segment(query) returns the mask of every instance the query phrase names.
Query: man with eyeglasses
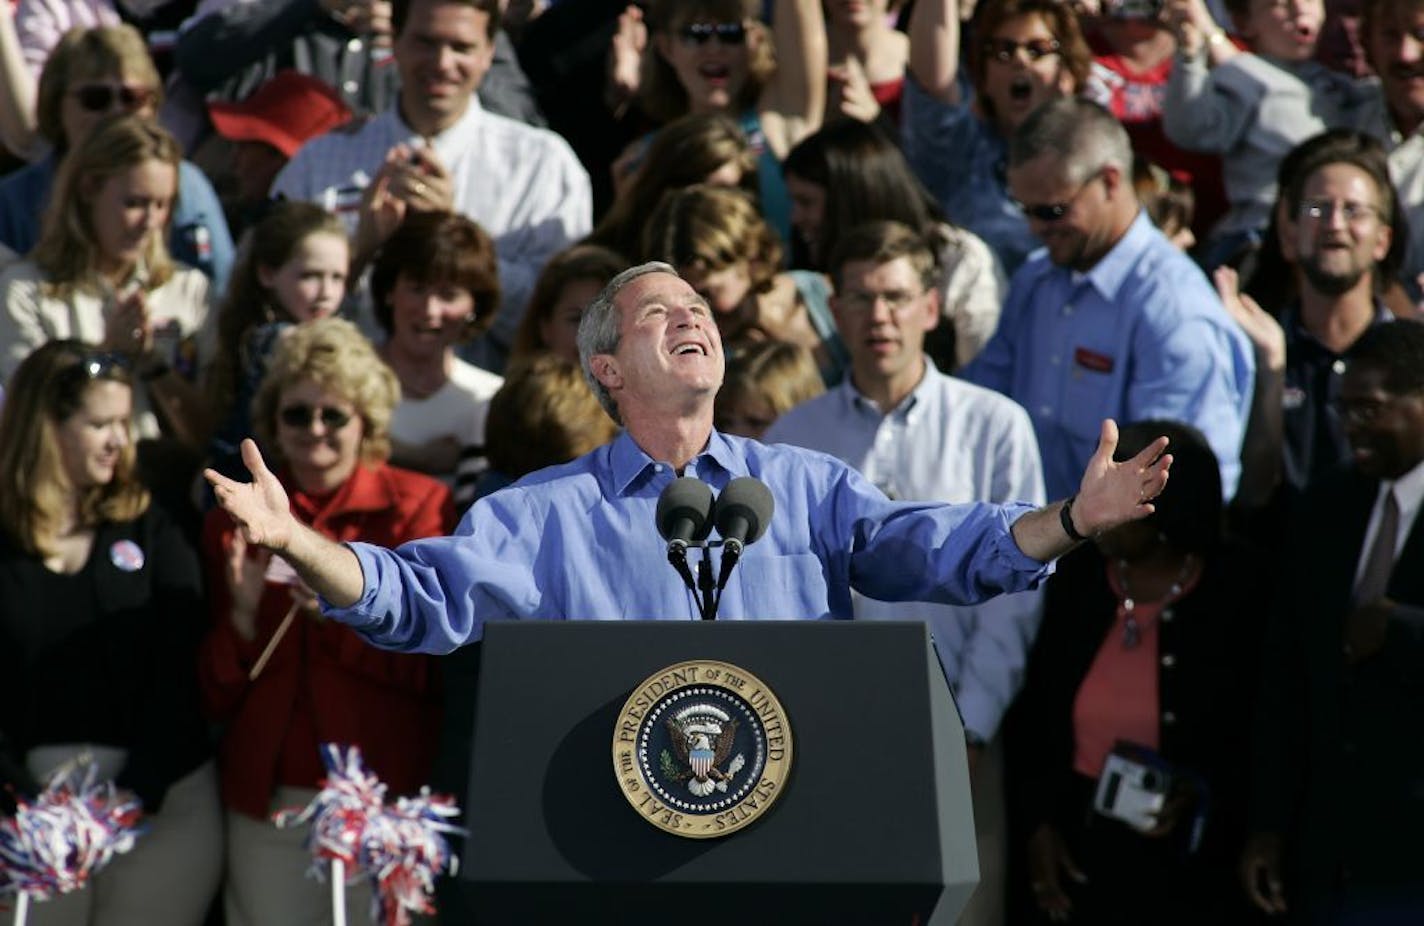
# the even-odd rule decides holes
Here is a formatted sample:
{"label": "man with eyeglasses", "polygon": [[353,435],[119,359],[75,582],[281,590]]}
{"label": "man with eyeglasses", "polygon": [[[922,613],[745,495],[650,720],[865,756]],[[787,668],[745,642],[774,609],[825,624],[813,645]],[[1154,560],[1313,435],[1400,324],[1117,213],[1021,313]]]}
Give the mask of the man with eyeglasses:
{"label": "man with eyeglasses", "polygon": [[[1032,425],[1022,408],[1006,397],[940,373],[924,353],[925,334],[939,322],[939,272],[931,245],[905,226],[891,221],[858,226],[842,238],[829,262],[837,295],[830,300],[839,332],[851,355],[850,372],[839,386],[786,412],[767,432],[767,442],[791,444],[835,455],[895,499],[957,503],[1025,501],[1040,505],[1044,500],[1042,469]],[[961,712],[970,749],[975,825],[980,857],[980,885],[959,923],[966,925],[1003,922],[1006,835],[1001,753],[996,736],[1000,722],[1020,687],[1027,654],[1041,618],[1041,595],[1029,590],[966,606],[925,603],[891,603],[857,595],[853,601],[856,619],[924,620],[931,628],[936,648]]]}
{"label": "man with eyeglasses", "polygon": [[1383,147],[1373,138],[1345,129],[1318,135],[1298,148],[1300,167],[1288,181],[1277,217],[1281,248],[1297,268],[1298,298],[1280,313],[1280,322],[1237,289],[1234,273],[1218,271],[1218,287],[1227,306],[1254,342],[1258,371],[1256,396],[1245,442],[1241,504],[1254,510],[1267,505],[1282,491],[1281,502],[1291,502],[1303,489],[1350,458],[1345,425],[1332,403],[1338,397],[1348,350],[1367,329],[1393,319],[1378,295],[1390,275],[1383,270],[1394,250],[1397,206]]}
{"label": "man with eyeglasses", "polygon": [[475,94],[490,66],[501,14],[499,0],[393,0],[393,56],[401,79],[396,103],[367,122],[334,130],[305,144],[275,178],[272,195],[315,202],[343,215],[355,234],[358,266],[369,260],[407,211],[456,211],[476,221],[494,240],[498,256],[502,301],[490,331],[468,349],[467,359],[496,372],[500,369],[536,277],[551,256],[585,235],[591,228],[592,198],[588,175],[561,136],[484,110]]}
{"label": "man with eyeglasses", "polygon": [[1410,924],[1424,922],[1424,869],[1419,865],[1418,838],[1424,827],[1424,738],[1418,735],[1419,718],[1424,712],[1424,534],[1418,515],[1424,504],[1424,324],[1405,319],[1366,330],[1348,354],[1338,399],[1351,450],[1349,467],[1338,469],[1308,487],[1287,535],[1283,573],[1267,646],[1252,769],[1251,830],[1240,868],[1245,888],[1257,907],[1302,923]]}
{"label": "man with eyeglasses", "polygon": [[1048,498],[1067,494],[1096,445],[1098,424],[1104,416],[1122,420],[1169,419],[1191,424],[1203,432],[1220,462],[1225,498],[1233,496],[1239,475],[1242,438],[1252,395],[1254,363],[1249,341],[1227,314],[1201,271],[1157,230],[1139,204],[1131,179],[1132,151],[1125,130],[1104,108],[1082,100],[1057,100],[1038,108],[1016,131],[1010,147],[1008,185],[1044,246],[1013,277],[996,334],[962,374],[972,382],[998,390],[1023,405],[1033,421],[1043,461]]}

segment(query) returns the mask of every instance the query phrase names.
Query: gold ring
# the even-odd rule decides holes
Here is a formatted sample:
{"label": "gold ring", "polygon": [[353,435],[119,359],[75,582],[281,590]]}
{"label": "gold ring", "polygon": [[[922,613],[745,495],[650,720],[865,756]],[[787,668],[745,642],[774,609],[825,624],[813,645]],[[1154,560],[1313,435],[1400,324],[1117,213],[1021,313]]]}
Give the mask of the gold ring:
{"label": "gold ring", "polygon": [[413,185],[413,192],[418,196],[424,196],[424,195],[428,187],[422,182],[418,181]]}

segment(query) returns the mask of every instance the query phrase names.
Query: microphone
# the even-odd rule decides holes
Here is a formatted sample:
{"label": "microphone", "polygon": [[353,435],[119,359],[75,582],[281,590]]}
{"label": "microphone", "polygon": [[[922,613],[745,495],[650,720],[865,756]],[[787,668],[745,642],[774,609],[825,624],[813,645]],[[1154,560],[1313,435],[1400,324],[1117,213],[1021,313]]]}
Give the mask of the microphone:
{"label": "microphone", "polygon": [[711,527],[710,515],[713,505],[712,490],[707,484],[693,477],[684,476],[673,481],[664,489],[659,498],[656,511],[656,520],[659,533],[668,543],[669,556],[680,551],[684,556],[689,544],[706,539]]}
{"label": "microphone", "polygon": [[732,570],[746,546],[758,540],[764,533],[774,512],[774,499],[768,487],[761,481],[752,477],[740,477],[730,481],[717,499],[713,512],[713,520],[723,540],[723,552],[717,587],[719,591],[724,588]]}
{"label": "microphone", "polygon": [[[698,590],[687,561],[688,546],[706,539],[711,527],[712,490],[707,484],[693,477],[680,477],[669,484],[660,495],[656,511],[656,523],[660,534],[667,543],[667,558],[692,593],[702,619],[708,619],[709,595],[698,596]],[[708,572],[704,551],[701,571]],[[710,573],[704,583],[710,585]]]}

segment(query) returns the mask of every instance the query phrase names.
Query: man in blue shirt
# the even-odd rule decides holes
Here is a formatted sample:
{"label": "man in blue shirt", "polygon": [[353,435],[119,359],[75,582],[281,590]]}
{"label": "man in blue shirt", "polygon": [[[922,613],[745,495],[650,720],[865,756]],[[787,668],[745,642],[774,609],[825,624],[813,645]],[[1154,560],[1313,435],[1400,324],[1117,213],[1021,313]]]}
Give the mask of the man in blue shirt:
{"label": "man in blue shirt", "polygon": [[764,538],[748,548],[721,599],[722,618],[851,618],[851,588],[881,599],[968,603],[1031,586],[1050,572],[1046,564],[1082,538],[1150,513],[1171,466],[1163,438],[1129,462],[1113,463],[1117,427],[1109,421],[1075,499],[1035,510],[1026,505],[893,503],[850,468],[829,456],[722,435],[712,429],[713,401],[725,371],[722,345],[707,303],[667,264],[650,263],[622,272],[586,310],[578,335],[584,371],[604,406],[626,429],[614,442],[568,464],[540,471],[474,504],[453,536],[409,543],[394,551],[358,543],[342,546],[312,531],[292,516],[285,493],[250,440],[242,453],[255,482],[244,485],[207,470],[219,502],[231,513],[248,540],[279,552],[323,599],[323,610],[386,649],[440,653],[481,638],[485,621],[508,619],[692,619],[697,613],[691,594],[665,562],[665,548],[654,527],[657,498],[676,475],[695,475],[719,490],[736,476],[761,478],[775,495],[776,512]]}
{"label": "man in blue shirt", "polygon": [[962,374],[972,382],[998,390],[1022,404],[1032,417],[1042,456],[1049,499],[1070,493],[1096,445],[1099,425],[1104,418],[1178,420],[1201,429],[1220,461],[1225,498],[1233,497],[1239,477],[1241,444],[1254,386],[1253,349],[1200,270],[1154,227],[1138,203],[1131,179],[1132,151],[1126,132],[1108,112],[1092,102],[1063,99],[1040,106],[1016,131],[1010,151],[1009,186],[1045,247],[1014,274],[996,334]]}

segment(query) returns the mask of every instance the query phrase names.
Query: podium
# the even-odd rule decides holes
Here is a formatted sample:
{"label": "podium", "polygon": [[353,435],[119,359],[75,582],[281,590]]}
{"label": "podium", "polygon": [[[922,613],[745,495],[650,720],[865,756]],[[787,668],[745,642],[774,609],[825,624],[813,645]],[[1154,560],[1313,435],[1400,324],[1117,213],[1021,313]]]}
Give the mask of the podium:
{"label": "podium", "polygon": [[[923,623],[815,621],[641,622],[566,621],[489,623],[481,649],[465,808],[466,840],[458,876],[461,899],[478,923],[592,922],[677,924],[798,923],[954,924],[978,881],[978,866],[962,725]],[[746,669],[773,690],[789,720],[795,751],[783,791],[768,811],[743,829],[718,839],[688,839],[658,829],[641,817],[622,793],[609,755],[621,709],[637,685],[665,667],[693,659],[720,660]]]}

